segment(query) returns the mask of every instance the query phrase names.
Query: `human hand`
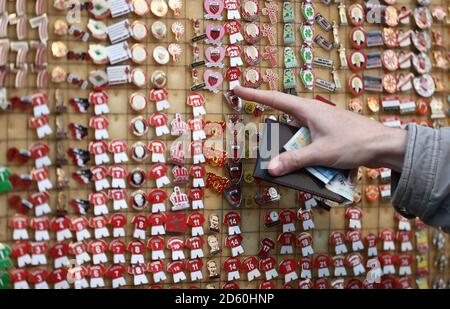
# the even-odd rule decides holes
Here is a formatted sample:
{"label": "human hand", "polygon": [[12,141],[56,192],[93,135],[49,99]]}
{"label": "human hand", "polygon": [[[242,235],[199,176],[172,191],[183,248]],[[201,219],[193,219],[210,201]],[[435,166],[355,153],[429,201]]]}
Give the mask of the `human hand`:
{"label": "human hand", "polygon": [[355,113],[331,106],[316,100],[302,98],[275,91],[257,90],[238,86],[233,90],[235,94],[245,100],[257,102],[282,111],[293,116],[297,125],[308,127],[311,133],[312,143],[298,150],[285,152],[272,159],[268,165],[269,173],[274,176],[279,176],[308,166],[323,166],[344,169],[356,168],[360,166],[374,167],[387,167],[397,171],[401,171],[406,148],[406,131],[401,129],[389,128],[375,121]]}

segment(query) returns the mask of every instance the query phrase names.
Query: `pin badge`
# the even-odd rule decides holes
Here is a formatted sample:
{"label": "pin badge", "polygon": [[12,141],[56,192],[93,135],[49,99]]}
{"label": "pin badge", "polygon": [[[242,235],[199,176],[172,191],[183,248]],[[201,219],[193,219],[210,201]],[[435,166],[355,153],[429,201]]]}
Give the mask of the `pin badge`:
{"label": "pin badge", "polygon": [[205,19],[222,20],[222,13],[224,9],[224,4],[223,0],[204,0],[204,9],[206,13],[204,16]]}
{"label": "pin badge", "polygon": [[285,68],[289,69],[293,68],[298,67],[298,62],[293,49],[290,47],[285,47],[284,52],[284,64]]}
{"label": "pin badge", "polygon": [[146,173],[143,169],[139,168],[136,168],[130,172],[128,176],[128,181],[131,186],[135,188],[137,188],[141,187],[145,184],[147,176],[146,177]]}
{"label": "pin badge", "polygon": [[262,35],[268,39],[270,44],[272,45],[276,45],[277,42],[276,37],[276,28],[267,23],[265,23],[263,24]]}
{"label": "pin badge", "polygon": [[360,26],[364,23],[365,19],[365,13],[363,8],[362,5],[355,3],[351,5],[350,5],[348,9],[348,15],[352,24],[355,26]]}
{"label": "pin badge", "polygon": [[431,27],[432,23],[432,17],[430,11],[428,7],[416,7],[413,11],[414,19],[418,28],[423,29],[428,29]]}
{"label": "pin badge", "polygon": [[383,30],[382,35],[384,44],[389,48],[393,48],[397,47],[397,36],[395,30],[391,28],[383,28]]}
{"label": "pin badge", "polygon": [[396,92],[397,88],[397,81],[394,75],[392,74],[385,74],[382,78],[382,83],[384,90],[388,93],[392,94]]}
{"label": "pin badge", "polygon": [[354,28],[353,28],[350,34],[351,41],[352,45],[355,49],[360,49],[365,47],[367,39],[365,30],[361,27],[356,27]]}
{"label": "pin badge", "polygon": [[144,136],[148,131],[148,129],[149,127],[147,122],[143,116],[140,116],[133,118],[130,123],[130,129],[132,134],[136,136]]}
{"label": "pin badge", "polygon": [[367,58],[364,52],[365,51],[356,50],[352,50],[349,55],[348,58],[349,67],[355,71],[360,71],[364,70],[367,64]]}
{"label": "pin badge", "polygon": [[260,86],[263,80],[260,72],[258,68],[254,67],[249,67],[245,69],[243,73],[244,80],[244,84],[246,87],[257,88]]}
{"label": "pin badge", "polygon": [[204,81],[206,85],[205,88],[209,91],[214,93],[218,93],[219,92],[219,88],[223,81],[223,77],[221,73],[218,71],[213,71],[209,69],[204,72]]}
{"label": "pin badge", "polygon": [[302,23],[301,27],[300,25],[300,30],[303,41],[307,44],[312,44],[313,42],[314,33],[312,25],[306,23]]}
{"label": "pin badge", "polygon": [[244,39],[249,43],[254,44],[258,42],[261,39],[262,33],[258,23],[252,22],[253,23],[248,23],[244,25]]}
{"label": "pin badge", "polygon": [[253,21],[257,19],[260,11],[258,1],[254,0],[244,0],[241,8],[242,12],[242,16],[244,20],[249,21]]}
{"label": "pin badge", "polygon": [[311,90],[312,90],[314,86],[314,82],[315,78],[313,70],[309,67],[305,67],[301,69],[300,73],[300,77],[302,82],[306,89]]}
{"label": "pin badge", "polygon": [[387,6],[385,9],[385,22],[388,26],[393,27],[397,26],[398,22],[398,14],[397,9],[393,6]]}
{"label": "pin badge", "polygon": [[427,53],[421,52],[412,57],[412,63],[417,73],[422,74],[429,73],[431,70],[431,62],[429,57]]}
{"label": "pin badge", "polygon": [[394,50],[389,49],[383,51],[381,58],[383,65],[388,71],[394,71],[398,69],[398,59],[396,54]]}
{"label": "pin badge", "polygon": [[253,66],[259,64],[261,60],[261,56],[260,52],[257,47],[256,47],[253,45],[249,45],[244,47],[244,56],[246,60],[247,63],[251,66]]}
{"label": "pin badge", "polygon": [[265,73],[263,77],[263,81],[267,83],[268,83],[270,91],[271,90],[277,90],[278,79],[278,74],[272,71],[274,70],[270,69],[266,69]]}
{"label": "pin badge", "polygon": [[413,35],[412,36],[412,41],[417,50],[421,52],[429,52],[427,51],[431,49],[431,40],[428,31],[415,31]]}
{"label": "pin badge", "polygon": [[314,54],[313,50],[311,46],[307,44],[303,44],[300,51],[300,55],[302,58],[304,66],[305,65],[311,66],[313,64],[314,58]]}
{"label": "pin badge", "polygon": [[315,19],[316,11],[314,6],[312,2],[307,1],[303,1],[301,7],[301,11],[305,21],[309,23],[313,23]]}
{"label": "pin badge", "polygon": [[170,56],[168,51],[165,47],[161,46],[158,46],[154,48],[153,53],[153,57],[155,61],[159,64],[164,65],[168,63],[170,59]]}
{"label": "pin badge", "polygon": [[168,11],[168,6],[165,0],[152,0],[150,7],[151,11],[154,15],[158,17],[162,17],[166,15]]}
{"label": "pin badge", "polygon": [[273,2],[265,2],[265,8],[262,9],[262,14],[269,17],[271,24],[275,24],[277,23],[277,19],[278,5]]}
{"label": "pin badge", "polygon": [[134,160],[138,162],[143,162],[148,156],[148,149],[146,145],[144,143],[140,142],[137,142],[133,144],[131,148],[131,155]]}
{"label": "pin badge", "polygon": [[349,78],[349,82],[348,82],[351,93],[356,97],[360,96],[364,91],[365,90],[364,86],[364,82],[361,76],[356,74],[354,74]]}
{"label": "pin badge", "polygon": [[223,68],[224,64],[223,65],[223,60],[225,56],[225,52],[224,48],[220,47],[208,47],[205,51],[205,56],[207,60],[206,66],[208,67],[212,67]]}
{"label": "pin badge", "polygon": [[430,97],[434,94],[436,87],[435,88],[435,83],[431,75],[427,74],[424,74],[415,78],[414,77],[413,84],[415,89],[417,93],[421,96],[426,98]]}
{"label": "pin badge", "polygon": [[158,40],[160,40],[166,37],[167,33],[167,26],[161,21],[156,21],[152,23],[151,28],[151,32],[154,38]]}
{"label": "pin badge", "polygon": [[207,24],[206,29],[206,35],[207,39],[205,41],[206,43],[220,46],[222,43],[222,39],[225,33],[225,30],[223,26],[219,24]]}

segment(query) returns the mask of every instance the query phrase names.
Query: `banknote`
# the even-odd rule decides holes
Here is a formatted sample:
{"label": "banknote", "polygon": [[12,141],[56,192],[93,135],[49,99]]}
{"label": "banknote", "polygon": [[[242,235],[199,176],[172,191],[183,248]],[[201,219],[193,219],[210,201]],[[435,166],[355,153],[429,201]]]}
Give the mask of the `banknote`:
{"label": "banknote", "polygon": [[[298,130],[284,146],[287,151],[297,150],[311,143],[311,135],[309,129],[305,127],[303,127]],[[318,166],[313,167],[307,167],[306,170],[318,179],[324,183],[327,184],[340,172],[334,169]]]}
{"label": "banknote", "polygon": [[351,177],[347,177],[340,173],[338,173],[329,183],[325,185],[326,188],[331,191],[343,197],[348,200],[348,201],[353,202],[354,194],[355,187],[353,182],[351,181]]}

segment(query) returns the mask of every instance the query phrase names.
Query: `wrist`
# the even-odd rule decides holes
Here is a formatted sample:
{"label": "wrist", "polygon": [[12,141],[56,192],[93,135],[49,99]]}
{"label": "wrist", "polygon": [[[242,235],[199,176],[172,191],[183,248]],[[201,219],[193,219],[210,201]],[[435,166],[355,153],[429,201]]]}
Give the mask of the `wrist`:
{"label": "wrist", "polygon": [[401,172],[404,158],[406,150],[407,140],[407,134],[406,130],[383,127],[379,132],[372,142],[372,150],[374,154],[374,162],[377,167],[386,167],[396,171]]}

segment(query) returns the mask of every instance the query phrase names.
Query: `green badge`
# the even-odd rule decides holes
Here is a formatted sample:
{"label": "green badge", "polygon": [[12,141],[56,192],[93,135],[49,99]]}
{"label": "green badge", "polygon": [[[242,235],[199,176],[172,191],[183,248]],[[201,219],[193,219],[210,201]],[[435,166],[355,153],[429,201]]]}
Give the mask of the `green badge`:
{"label": "green badge", "polygon": [[304,17],[305,21],[309,22],[313,22],[315,17],[315,9],[312,3],[308,2],[303,2],[302,5],[301,9],[303,17]]}
{"label": "green badge", "polygon": [[286,69],[284,70],[283,79],[283,84],[284,90],[292,89],[293,87],[295,90],[296,86],[296,80],[295,75],[292,69]]}
{"label": "green badge", "polygon": [[290,23],[295,21],[295,17],[292,3],[287,1],[283,3],[283,22],[286,23]]}
{"label": "green badge", "polygon": [[9,169],[5,167],[0,167],[0,193],[7,191],[11,191],[12,189],[12,185],[9,180],[9,178],[11,175],[11,173]]}
{"label": "green badge", "polygon": [[285,47],[284,52],[284,64],[285,68],[289,69],[293,68],[298,67],[298,63],[294,51],[291,47]]}
{"label": "green badge", "polygon": [[285,45],[290,45],[294,43],[295,41],[295,34],[294,29],[292,24],[288,23],[289,24],[284,24],[283,31],[283,40]]}
{"label": "green badge", "polygon": [[6,272],[1,272],[0,270],[0,289],[9,289],[10,287],[8,283],[10,280],[10,275]]}
{"label": "green badge", "polygon": [[300,32],[304,43],[312,45],[313,39],[314,34],[312,25],[309,25],[305,23],[300,26]]}
{"label": "green badge", "polygon": [[1,243],[0,244],[0,270],[12,268],[13,266],[13,264],[9,256],[11,253],[11,249],[8,245]]}
{"label": "green badge", "polygon": [[311,68],[303,68],[300,73],[300,78],[306,89],[311,90],[313,89],[314,85],[314,74]]}
{"label": "green badge", "polygon": [[304,64],[307,65],[312,65],[314,58],[312,47],[308,45],[304,44],[303,44],[301,48],[300,54]]}

